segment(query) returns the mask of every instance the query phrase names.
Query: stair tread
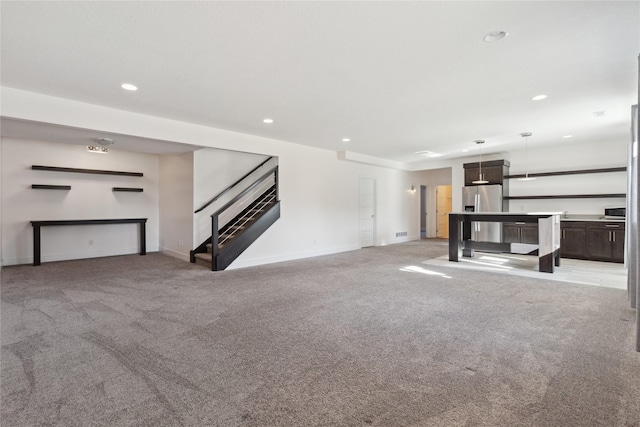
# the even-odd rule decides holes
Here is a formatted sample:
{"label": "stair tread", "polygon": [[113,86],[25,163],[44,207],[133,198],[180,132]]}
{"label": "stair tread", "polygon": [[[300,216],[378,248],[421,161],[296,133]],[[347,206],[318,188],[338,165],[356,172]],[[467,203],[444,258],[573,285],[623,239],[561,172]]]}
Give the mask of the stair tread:
{"label": "stair tread", "polygon": [[196,258],[197,258],[211,262],[212,260],[212,254],[208,253],[197,253],[193,256]]}

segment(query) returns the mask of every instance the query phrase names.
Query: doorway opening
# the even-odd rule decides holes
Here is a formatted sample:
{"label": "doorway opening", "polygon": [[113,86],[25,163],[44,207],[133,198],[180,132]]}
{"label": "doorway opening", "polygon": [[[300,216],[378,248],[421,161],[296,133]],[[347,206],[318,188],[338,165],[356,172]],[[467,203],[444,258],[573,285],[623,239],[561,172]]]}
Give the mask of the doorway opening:
{"label": "doorway opening", "polygon": [[427,200],[427,186],[421,184],[420,189],[420,238],[423,239],[427,238],[427,221],[428,213],[427,209],[428,205]]}
{"label": "doorway opening", "polygon": [[436,237],[441,238],[449,238],[449,214],[452,210],[452,185],[442,185],[436,187]]}

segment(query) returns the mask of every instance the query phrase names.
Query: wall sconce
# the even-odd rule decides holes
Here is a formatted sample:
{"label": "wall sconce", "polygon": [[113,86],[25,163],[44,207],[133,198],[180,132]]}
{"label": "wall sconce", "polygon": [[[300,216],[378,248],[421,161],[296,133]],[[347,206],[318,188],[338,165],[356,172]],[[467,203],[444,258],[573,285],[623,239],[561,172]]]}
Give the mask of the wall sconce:
{"label": "wall sconce", "polygon": [[412,193],[415,192],[416,192],[415,184],[414,186],[412,183],[410,190]]}
{"label": "wall sconce", "polygon": [[88,146],[87,148],[89,152],[103,154],[108,154],[108,149],[105,147]]}

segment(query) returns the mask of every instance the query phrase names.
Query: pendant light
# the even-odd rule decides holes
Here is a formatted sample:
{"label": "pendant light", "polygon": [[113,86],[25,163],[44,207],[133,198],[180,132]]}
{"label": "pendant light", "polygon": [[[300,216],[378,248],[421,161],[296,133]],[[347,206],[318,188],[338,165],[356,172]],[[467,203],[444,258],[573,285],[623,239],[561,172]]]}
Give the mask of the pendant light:
{"label": "pendant light", "polygon": [[529,177],[528,172],[528,137],[532,136],[532,132],[524,132],[520,134],[520,136],[525,138],[525,177],[517,179],[523,181],[528,181],[535,180],[535,177]]}
{"label": "pendant light", "polygon": [[482,150],[481,148],[485,141],[483,140],[475,140],[474,142],[478,145],[480,150],[479,169],[479,176],[478,180],[476,180],[472,181],[472,184],[487,184],[490,182],[486,180],[485,181],[482,171]]}

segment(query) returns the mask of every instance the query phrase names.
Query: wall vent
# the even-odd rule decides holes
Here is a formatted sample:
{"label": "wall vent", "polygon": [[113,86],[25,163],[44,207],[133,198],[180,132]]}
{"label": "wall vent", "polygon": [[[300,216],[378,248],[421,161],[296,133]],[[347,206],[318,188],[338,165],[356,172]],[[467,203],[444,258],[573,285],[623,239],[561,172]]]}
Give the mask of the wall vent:
{"label": "wall vent", "polygon": [[407,232],[406,231],[404,232],[396,232],[396,237],[398,237],[407,236]]}

